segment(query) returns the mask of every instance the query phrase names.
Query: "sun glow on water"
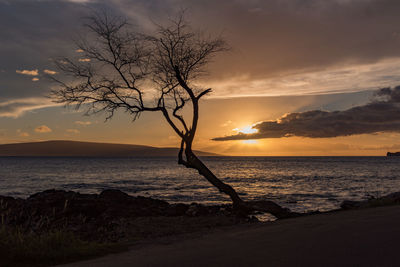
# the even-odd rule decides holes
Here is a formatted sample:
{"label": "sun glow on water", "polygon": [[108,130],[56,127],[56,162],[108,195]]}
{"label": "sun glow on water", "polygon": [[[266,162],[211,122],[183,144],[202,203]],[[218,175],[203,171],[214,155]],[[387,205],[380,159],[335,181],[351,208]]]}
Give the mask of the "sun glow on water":
{"label": "sun glow on water", "polygon": [[242,143],[247,144],[256,144],[259,142],[256,140],[242,140]]}

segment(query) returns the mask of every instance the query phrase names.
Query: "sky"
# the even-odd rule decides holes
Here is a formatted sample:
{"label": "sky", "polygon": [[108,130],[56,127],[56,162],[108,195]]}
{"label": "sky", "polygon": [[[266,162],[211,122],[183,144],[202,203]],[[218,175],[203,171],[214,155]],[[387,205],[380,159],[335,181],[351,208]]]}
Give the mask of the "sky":
{"label": "sky", "polygon": [[0,0],[0,144],[49,140],[73,140],[150,145],[164,147],[179,146],[179,140],[159,113],[143,113],[136,122],[127,114],[119,112],[108,122],[104,113],[86,117],[84,111],[54,103],[49,96],[49,91],[57,86],[47,76],[61,77],[53,62],[55,58],[66,56],[80,58],[73,41],[85,35],[84,19],[95,11],[104,10],[109,14],[126,17],[134,28],[152,32],[156,23],[163,24],[183,8],[192,27],[212,35],[222,36],[231,47],[230,51],[219,54],[208,66],[208,74],[196,81],[199,85],[212,88],[214,92],[201,101],[199,126],[193,148],[226,155],[287,156],[338,155],[385,155],[387,151],[400,151],[400,87],[400,50],[400,2],[396,0],[274,0],[267,1],[249,0],[109,0]]}

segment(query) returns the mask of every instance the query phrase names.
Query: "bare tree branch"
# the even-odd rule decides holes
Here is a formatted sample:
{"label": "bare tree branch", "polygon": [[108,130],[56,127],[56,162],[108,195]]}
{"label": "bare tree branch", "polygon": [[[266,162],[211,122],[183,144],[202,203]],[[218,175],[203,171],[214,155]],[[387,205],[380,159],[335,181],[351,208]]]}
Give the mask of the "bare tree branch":
{"label": "bare tree branch", "polygon": [[[132,115],[133,120],[137,119],[142,112],[151,112],[160,111],[167,122],[173,130],[181,139],[181,144],[178,156],[178,163],[190,168],[194,168],[221,191],[229,195],[236,206],[242,206],[243,202],[234,189],[217,178],[195,155],[192,150],[192,144],[196,133],[199,116],[199,102],[200,98],[211,92],[211,88],[204,90],[200,90],[193,84],[200,75],[204,74],[206,65],[210,62],[215,54],[227,50],[227,45],[222,38],[205,37],[203,34],[193,31],[184,19],[184,13],[180,14],[177,19],[173,20],[167,26],[157,25],[157,31],[153,34],[144,34],[133,30],[132,26],[124,19],[116,17],[111,17],[104,13],[93,16],[87,19],[88,36],[75,42],[84,59],[64,58],[57,60],[56,64],[61,73],[65,75],[64,79],[51,78],[58,84],[58,88],[51,92],[56,102],[73,105],[77,108],[86,108],[87,114],[107,112],[106,120],[112,118],[117,110],[122,110]],[[150,101],[147,96],[147,92],[151,92],[154,102]],[[191,112],[183,112],[186,106],[192,106]]]}

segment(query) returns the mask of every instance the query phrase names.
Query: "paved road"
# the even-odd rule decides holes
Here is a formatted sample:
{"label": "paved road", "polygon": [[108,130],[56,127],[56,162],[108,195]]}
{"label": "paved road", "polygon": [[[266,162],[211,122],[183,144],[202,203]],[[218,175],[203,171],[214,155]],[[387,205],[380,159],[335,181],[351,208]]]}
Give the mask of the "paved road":
{"label": "paved road", "polygon": [[280,221],[252,228],[246,227],[235,228],[224,231],[218,231],[200,237],[177,241],[167,244],[155,244],[143,246],[120,254],[109,255],[101,258],[67,265],[69,267],[82,267],[163,266],[400,266],[400,206],[394,206],[364,210],[330,213]]}

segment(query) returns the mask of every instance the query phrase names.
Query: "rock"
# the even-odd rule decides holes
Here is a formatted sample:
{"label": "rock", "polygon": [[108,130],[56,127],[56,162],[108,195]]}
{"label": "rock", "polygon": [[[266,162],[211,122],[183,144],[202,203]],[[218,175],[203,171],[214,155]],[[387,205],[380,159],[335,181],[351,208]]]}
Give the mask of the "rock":
{"label": "rock", "polygon": [[[40,232],[61,229],[73,232],[77,234],[85,240],[110,241],[119,240],[124,237],[129,226],[140,218],[158,218],[167,222],[178,216],[189,218],[199,216],[221,215],[220,206],[209,207],[194,203],[190,205],[184,204],[169,204],[168,202],[147,197],[134,197],[118,190],[105,190],[99,194],[81,194],[76,192],[60,190],[47,190],[32,195],[26,199],[17,199],[10,197],[0,196],[0,217],[4,225],[13,226],[26,231]],[[171,224],[171,228],[176,227]]]}
{"label": "rock", "polygon": [[170,205],[167,211],[167,215],[170,216],[182,216],[186,215],[187,211],[189,207],[189,205],[180,203],[176,204],[174,204]]}
{"label": "rock", "polygon": [[212,209],[213,208],[207,207],[206,206],[196,203],[191,203],[186,212],[186,215],[194,217],[197,216],[206,216],[213,212]]}
{"label": "rock", "polygon": [[394,202],[399,203],[400,203],[400,192],[397,192],[389,194],[388,195],[383,198],[390,199]]}
{"label": "rock", "polygon": [[340,205],[341,208],[346,210],[348,209],[352,209],[359,208],[361,206],[361,202],[359,201],[354,201],[347,200],[343,201]]}
{"label": "rock", "polygon": [[125,202],[130,200],[131,198],[129,195],[119,190],[111,189],[106,189],[108,190],[104,190],[99,194],[99,198],[110,201],[120,201]]}
{"label": "rock", "polygon": [[280,219],[295,217],[303,215],[299,213],[293,212],[286,208],[284,208],[274,202],[266,200],[260,200],[258,201],[250,201],[245,203],[255,211],[266,212],[271,214],[277,218]]}
{"label": "rock", "polygon": [[391,205],[400,204],[400,192],[394,192],[396,193],[391,193],[385,196],[377,198],[371,198],[367,200],[361,201],[354,201],[346,200],[341,203],[340,207],[343,209],[354,209],[363,208],[374,207]]}

